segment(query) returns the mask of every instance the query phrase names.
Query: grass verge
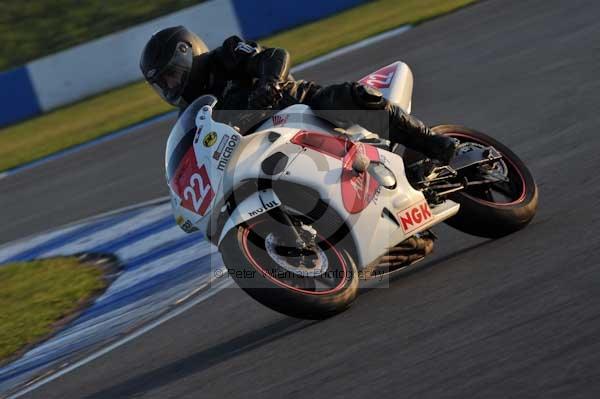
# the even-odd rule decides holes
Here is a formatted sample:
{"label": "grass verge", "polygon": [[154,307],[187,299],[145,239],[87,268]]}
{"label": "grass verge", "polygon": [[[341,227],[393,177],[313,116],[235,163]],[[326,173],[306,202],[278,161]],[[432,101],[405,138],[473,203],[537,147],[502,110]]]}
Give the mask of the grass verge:
{"label": "grass verge", "polygon": [[[112,132],[171,109],[145,83],[136,83],[54,111],[33,119],[0,130],[0,172]],[[313,23],[286,31],[261,41],[264,45],[282,47],[289,50],[295,63],[302,62],[326,53],[340,47],[408,23],[415,24],[475,2],[476,0],[376,0]]]}
{"label": "grass verge", "polygon": [[83,143],[167,111],[172,108],[155,94],[147,84],[139,82],[80,102],[0,130],[0,171],[12,168],[17,166],[43,157],[61,150]]}
{"label": "grass verge", "polygon": [[200,0],[127,0],[87,0],[83,1],[63,0],[26,0],[2,0],[2,13],[0,13],[0,35],[2,42],[0,49],[0,71],[29,61],[91,40],[102,36],[176,11],[186,7],[198,4]]}
{"label": "grass verge", "polygon": [[300,63],[371,36],[381,33],[406,24],[417,24],[431,18],[442,15],[475,2],[477,0],[376,0],[340,13],[328,18],[311,23],[283,32],[261,41],[266,46],[287,48],[291,53],[294,62]]}
{"label": "grass verge", "polygon": [[92,297],[103,290],[107,284],[102,270],[89,264],[84,264],[72,256],[16,263],[0,266],[0,327],[0,364],[12,358],[30,345],[48,337],[62,321],[79,310],[90,301]]}

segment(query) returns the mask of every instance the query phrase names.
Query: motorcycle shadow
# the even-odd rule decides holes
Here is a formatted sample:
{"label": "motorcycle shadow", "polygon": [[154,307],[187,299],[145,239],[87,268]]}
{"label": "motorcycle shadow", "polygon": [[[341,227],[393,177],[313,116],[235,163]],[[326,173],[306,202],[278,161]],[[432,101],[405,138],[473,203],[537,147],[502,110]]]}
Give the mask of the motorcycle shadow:
{"label": "motorcycle shadow", "polygon": [[120,383],[87,396],[86,399],[99,399],[123,397],[134,397],[172,383],[190,376],[204,371],[221,363],[267,344],[281,339],[313,325],[318,322],[289,318],[285,318],[273,322],[267,325],[201,351],[194,353],[189,356],[124,381]]}
{"label": "motorcycle shadow", "polygon": [[466,247],[445,255],[431,259],[425,258],[410,265],[381,276],[376,276],[368,280],[363,280],[360,282],[359,295],[363,295],[373,290],[382,288],[394,282],[407,277],[415,273],[421,272],[449,261],[453,259],[485,246],[493,241],[487,239],[483,241]]}

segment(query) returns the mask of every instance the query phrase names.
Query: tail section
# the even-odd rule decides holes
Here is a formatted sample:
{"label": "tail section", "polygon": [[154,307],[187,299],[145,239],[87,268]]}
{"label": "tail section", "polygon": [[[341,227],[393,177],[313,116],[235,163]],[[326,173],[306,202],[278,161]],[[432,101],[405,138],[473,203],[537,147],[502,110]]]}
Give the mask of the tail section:
{"label": "tail section", "polygon": [[413,84],[413,75],[408,65],[400,61],[398,61],[374,72],[360,79],[359,83],[379,89],[388,100],[400,106],[405,112],[410,113],[411,107]]}

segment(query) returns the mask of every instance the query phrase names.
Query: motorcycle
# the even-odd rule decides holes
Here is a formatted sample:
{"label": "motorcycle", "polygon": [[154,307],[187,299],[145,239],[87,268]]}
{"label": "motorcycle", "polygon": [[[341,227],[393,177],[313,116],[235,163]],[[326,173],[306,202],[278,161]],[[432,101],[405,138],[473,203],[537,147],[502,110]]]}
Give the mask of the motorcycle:
{"label": "motorcycle", "polygon": [[[214,116],[217,100],[211,96],[202,96],[192,103],[179,118],[167,141],[165,165],[172,206],[177,223],[186,232],[201,231],[219,250],[229,275],[253,298],[267,307],[293,317],[309,319],[323,319],[344,311],[356,299],[360,278],[369,279],[406,269],[430,253],[434,238],[431,228],[443,222],[465,233],[488,238],[502,237],[524,228],[534,217],[538,200],[538,189],[528,168],[508,147],[484,133],[458,125],[442,125],[432,128],[437,133],[454,137],[460,144],[450,164],[442,164],[410,150],[405,151],[359,126],[341,129],[320,118],[306,105],[296,104],[281,110],[242,132],[236,123],[219,122]],[[412,72],[406,63],[396,62],[362,78],[361,83],[378,88],[387,98],[410,113],[413,83]]]}

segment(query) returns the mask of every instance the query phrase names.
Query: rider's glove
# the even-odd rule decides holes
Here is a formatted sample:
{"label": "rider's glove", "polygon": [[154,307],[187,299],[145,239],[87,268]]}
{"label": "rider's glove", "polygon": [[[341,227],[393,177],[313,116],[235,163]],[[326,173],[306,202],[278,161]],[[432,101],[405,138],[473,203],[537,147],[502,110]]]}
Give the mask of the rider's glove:
{"label": "rider's glove", "polygon": [[277,104],[281,99],[283,95],[280,85],[276,81],[268,80],[261,80],[256,85],[253,91],[250,95],[248,101],[249,108],[254,109],[261,109],[268,108]]}

